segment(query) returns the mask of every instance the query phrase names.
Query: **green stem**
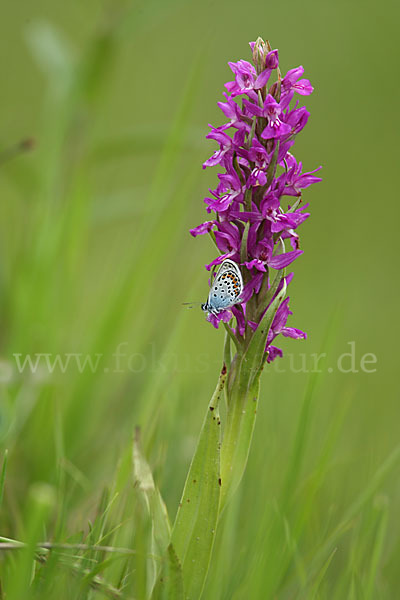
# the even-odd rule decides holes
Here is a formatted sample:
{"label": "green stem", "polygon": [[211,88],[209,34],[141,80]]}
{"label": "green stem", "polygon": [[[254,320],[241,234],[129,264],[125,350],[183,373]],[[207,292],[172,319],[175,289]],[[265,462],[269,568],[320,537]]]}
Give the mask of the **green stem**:
{"label": "green stem", "polygon": [[243,173],[240,167],[238,162],[236,153],[235,152],[233,159],[233,165],[238,176],[240,180],[242,186],[246,185],[245,184],[245,180],[243,176]]}
{"label": "green stem", "polygon": [[267,170],[267,181],[266,186],[269,187],[275,175],[277,162],[278,153],[279,153],[280,140],[278,140],[276,144],[276,147],[272,158]]}
{"label": "green stem", "polygon": [[228,371],[229,371],[231,364],[231,349],[230,344],[231,338],[228,331],[227,331],[225,336],[224,351],[224,362]]}
{"label": "green stem", "polygon": [[[242,263],[246,262],[248,257],[247,252],[247,242],[250,225],[250,222],[248,221],[245,226],[242,239],[240,253],[240,257],[241,263]],[[246,280],[246,276],[247,270],[244,275],[244,276]]]}
{"label": "green stem", "polygon": [[246,211],[251,212],[252,206],[252,192],[251,188],[248,188],[245,193],[244,200],[245,207]]}
{"label": "green stem", "polygon": [[221,485],[220,512],[222,512],[227,502],[238,487],[245,470],[250,449],[258,405],[259,387],[259,376],[251,385],[249,376],[243,377],[242,371],[239,367],[236,379],[232,388],[232,395],[228,403],[228,409],[221,452]]}
{"label": "green stem", "polygon": [[209,234],[213,242],[217,248],[218,250],[219,252],[219,250],[216,240],[215,236],[215,232],[213,231],[209,231]]}
{"label": "green stem", "polygon": [[[224,322],[223,323],[224,327],[226,331],[227,336],[229,336],[229,339],[233,341],[234,345],[238,351],[239,346],[238,342],[236,338],[233,334],[228,324]],[[227,363],[226,365],[228,369],[230,365],[230,362],[229,365]],[[225,352],[224,350],[224,354],[225,356]]]}

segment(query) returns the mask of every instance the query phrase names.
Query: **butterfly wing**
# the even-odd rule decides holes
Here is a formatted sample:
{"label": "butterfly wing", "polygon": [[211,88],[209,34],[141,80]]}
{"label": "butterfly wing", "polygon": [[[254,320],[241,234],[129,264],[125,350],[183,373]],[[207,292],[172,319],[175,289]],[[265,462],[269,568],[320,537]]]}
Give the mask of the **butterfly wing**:
{"label": "butterfly wing", "polygon": [[217,277],[227,270],[231,270],[235,272],[242,281],[242,278],[240,270],[237,264],[231,260],[229,259],[225,259],[218,270],[216,276]]}
{"label": "butterfly wing", "polygon": [[232,261],[227,259],[222,264],[216,275],[209,294],[207,305],[208,310],[216,315],[223,310],[231,307],[238,303],[243,289],[243,282],[241,273],[237,264]]}

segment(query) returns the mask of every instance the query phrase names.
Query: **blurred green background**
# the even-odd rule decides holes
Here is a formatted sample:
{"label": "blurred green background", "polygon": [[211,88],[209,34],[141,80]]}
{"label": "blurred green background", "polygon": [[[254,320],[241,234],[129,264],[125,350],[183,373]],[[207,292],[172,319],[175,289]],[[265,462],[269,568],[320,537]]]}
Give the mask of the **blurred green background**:
{"label": "blurred green background", "polygon": [[[223,123],[217,104],[231,74],[226,62],[251,58],[247,42],[261,35],[279,49],[282,72],[302,64],[316,91],[305,103],[312,117],[296,143],[296,155],[308,171],[323,164],[323,182],[305,191],[303,199],[311,204],[312,217],[301,227],[303,255],[296,263],[291,291],[292,325],[306,330],[308,341],[280,340],[285,356],[263,376],[260,407],[248,468],[240,489],[221,524],[205,594],[206,599],[283,598],[396,598],[399,589],[400,499],[398,459],[399,423],[396,248],[398,208],[394,186],[398,92],[396,39],[399,10],[396,3],[301,2],[272,3],[154,1],[142,2],[4,2],[0,27],[1,80],[0,163],[0,256],[1,384],[0,429],[2,456],[8,448],[6,483],[0,517],[0,535],[23,540],[31,529],[38,481],[48,483],[53,491],[47,529],[38,538],[82,541],[98,512],[103,488],[120,492],[109,511],[111,524],[126,523],[107,542],[146,549],[138,505],[129,472],[129,454],[134,425],[141,425],[145,452],[173,519],[208,399],[215,385],[222,357],[223,334],[207,324],[201,311],[184,309],[182,302],[206,300],[207,288],[205,265],[215,254],[208,238],[193,239],[187,231],[207,218],[203,198],[216,181],[216,170],[200,168],[215,146],[205,139],[209,124]],[[15,355],[34,354],[100,356],[97,369],[80,372],[73,358],[63,373],[58,364],[50,374],[44,358],[36,372],[18,371]],[[59,583],[43,583],[39,597],[79,597],[77,583],[59,574]],[[3,554],[7,598],[29,597],[13,582],[13,568],[28,572],[30,567]],[[135,557],[125,594],[139,598],[145,586],[145,559]],[[356,372],[341,373],[336,362],[354,347]],[[363,372],[360,361],[367,352],[376,355],[375,373]],[[328,353],[319,375],[312,374],[314,353]],[[121,564],[103,575],[117,585]],[[29,138],[33,149],[17,153],[16,146]],[[102,597],[101,588],[87,593]]]}

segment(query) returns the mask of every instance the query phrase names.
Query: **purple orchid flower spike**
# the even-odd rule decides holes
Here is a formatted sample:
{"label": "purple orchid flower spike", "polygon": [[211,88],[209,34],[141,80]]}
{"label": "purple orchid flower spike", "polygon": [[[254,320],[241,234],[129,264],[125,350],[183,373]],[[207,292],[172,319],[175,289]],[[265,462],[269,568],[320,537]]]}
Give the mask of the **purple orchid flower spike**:
{"label": "purple orchid flower spike", "polygon": [[[219,147],[202,167],[216,166],[220,169],[218,186],[205,199],[208,213],[214,213],[216,217],[191,230],[193,236],[209,233],[221,253],[206,266],[208,270],[219,268],[229,259],[240,266],[244,287],[238,303],[208,318],[216,328],[221,321],[235,341],[246,347],[262,322],[265,312],[280,292],[280,288],[272,283],[276,277],[284,277],[285,269],[303,254],[300,245],[299,226],[310,216],[302,202],[303,189],[322,180],[315,174],[320,168],[304,172],[302,162],[297,161],[293,153],[294,140],[308,122],[309,112],[297,102],[291,105],[294,95],[307,96],[314,91],[308,79],[303,78],[304,70],[301,66],[290,70],[282,77],[279,67],[278,51],[259,38],[256,42],[251,42],[252,62],[244,60],[229,63],[235,79],[227,83],[223,101],[217,103],[227,121],[217,128],[212,127],[206,138],[216,141]],[[290,313],[286,299],[279,307],[271,324],[265,346],[269,362],[283,353],[271,344],[279,334],[304,340],[305,334],[285,325]]]}

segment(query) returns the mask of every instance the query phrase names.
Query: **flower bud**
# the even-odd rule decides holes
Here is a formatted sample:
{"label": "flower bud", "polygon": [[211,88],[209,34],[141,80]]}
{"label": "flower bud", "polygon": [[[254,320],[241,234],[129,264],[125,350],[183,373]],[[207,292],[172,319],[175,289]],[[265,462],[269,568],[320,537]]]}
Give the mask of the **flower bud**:
{"label": "flower bud", "polygon": [[268,52],[265,57],[265,68],[274,69],[278,67],[279,63],[278,50],[275,50]]}
{"label": "flower bud", "polygon": [[253,62],[256,68],[257,74],[260,74],[263,69],[264,60],[265,52],[265,43],[261,37],[258,37],[256,41],[251,43],[253,54]]}

